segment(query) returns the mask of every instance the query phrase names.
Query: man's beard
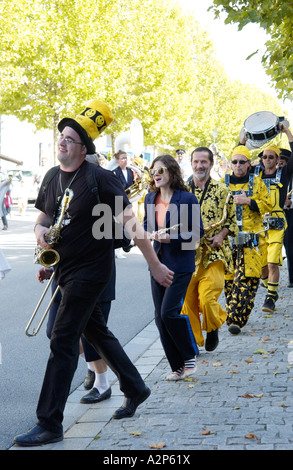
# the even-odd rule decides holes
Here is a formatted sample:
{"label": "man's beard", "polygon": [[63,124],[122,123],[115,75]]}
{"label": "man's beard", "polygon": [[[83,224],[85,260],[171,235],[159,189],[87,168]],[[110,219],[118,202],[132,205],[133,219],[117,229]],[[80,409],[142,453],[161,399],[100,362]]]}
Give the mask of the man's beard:
{"label": "man's beard", "polygon": [[204,180],[208,174],[208,171],[210,171],[205,169],[203,170],[199,173],[198,171],[194,173],[195,178],[199,180],[200,181]]}

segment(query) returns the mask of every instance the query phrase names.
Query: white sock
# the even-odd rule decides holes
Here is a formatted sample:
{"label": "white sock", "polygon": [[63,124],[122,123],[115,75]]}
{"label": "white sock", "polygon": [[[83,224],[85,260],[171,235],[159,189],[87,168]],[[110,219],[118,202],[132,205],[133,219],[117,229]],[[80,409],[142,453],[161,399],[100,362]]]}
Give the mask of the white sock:
{"label": "white sock", "polygon": [[107,371],[106,372],[97,374],[96,372],[95,377],[95,381],[93,385],[93,388],[97,388],[100,394],[104,393],[108,388],[109,390],[109,384],[108,380]]}

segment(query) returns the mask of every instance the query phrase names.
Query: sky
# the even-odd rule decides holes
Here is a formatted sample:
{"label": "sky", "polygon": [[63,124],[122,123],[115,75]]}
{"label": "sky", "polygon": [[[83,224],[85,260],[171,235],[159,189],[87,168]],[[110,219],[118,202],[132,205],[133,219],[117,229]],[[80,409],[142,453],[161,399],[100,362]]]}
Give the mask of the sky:
{"label": "sky", "polygon": [[[257,86],[264,91],[276,96],[274,89],[270,84],[269,78],[266,74],[261,63],[261,58],[265,50],[265,43],[268,38],[264,30],[256,24],[251,24],[244,27],[242,31],[238,31],[237,25],[224,25],[225,14],[221,16],[221,19],[215,20],[213,12],[207,12],[207,9],[214,3],[210,0],[178,0],[182,7],[195,13],[197,21],[201,24],[204,29],[208,31],[212,40],[218,60],[222,63],[227,74],[232,79],[238,79],[245,83]],[[245,60],[248,56],[257,50],[259,48],[259,52],[249,60]]]}

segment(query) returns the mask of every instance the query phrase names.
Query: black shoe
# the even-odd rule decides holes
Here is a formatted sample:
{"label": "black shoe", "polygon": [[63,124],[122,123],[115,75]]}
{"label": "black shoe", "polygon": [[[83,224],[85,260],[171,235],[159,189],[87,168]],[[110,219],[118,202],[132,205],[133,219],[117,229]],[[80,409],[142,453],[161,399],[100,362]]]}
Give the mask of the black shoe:
{"label": "black shoe", "polygon": [[289,282],[288,286],[286,287],[290,288],[293,288],[293,283]]}
{"label": "black shoe", "polygon": [[93,386],[95,379],[95,372],[88,369],[86,377],[85,377],[83,385],[84,385],[85,390],[90,390],[94,387]]}
{"label": "black shoe", "polygon": [[206,351],[211,351],[215,350],[219,343],[218,334],[218,329],[215,330],[210,332],[206,335],[205,347]]}
{"label": "black shoe", "polygon": [[87,394],[80,399],[80,403],[88,404],[95,403],[108,399],[111,397],[111,387],[109,387],[106,391],[101,394],[100,393],[97,388],[94,388]]}
{"label": "black shoe", "polygon": [[241,332],[241,328],[237,325],[235,324],[231,324],[228,328],[228,330],[231,334],[236,335],[240,333]]}
{"label": "black shoe", "polygon": [[38,446],[58,442],[63,440],[63,433],[56,433],[46,430],[41,426],[37,425],[26,433],[19,435],[14,438],[14,443],[19,446],[27,447]]}
{"label": "black shoe", "polygon": [[145,388],[141,393],[134,397],[130,398],[125,398],[123,405],[118,409],[116,410],[112,416],[115,419],[120,419],[124,418],[131,417],[135,414],[137,407],[147,399],[151,393],[151,390],[147,387],[145,387]]}
{"label": "black shoe", "polygon": [[263,305],[262,310],[262,311],[266,312],[273,313],[275,309],[275,299],[270,296],[267,296]]}

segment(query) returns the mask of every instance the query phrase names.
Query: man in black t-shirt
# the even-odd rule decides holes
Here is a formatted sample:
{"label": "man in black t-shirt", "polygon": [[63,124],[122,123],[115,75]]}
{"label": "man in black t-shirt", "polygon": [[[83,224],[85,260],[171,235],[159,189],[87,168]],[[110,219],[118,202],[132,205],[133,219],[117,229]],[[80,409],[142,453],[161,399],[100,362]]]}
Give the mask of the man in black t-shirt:
{"label": "man in black t-shirt", "polygon": [[114,413],[113,418],[118,419],[133,416],[137,408],[150,394],[140,375],[113,334],[108,329],[98,303],[99,297],[110,277],[111,273],[113,250],[113,237],[101,236],[103,225],[109,225],[106,218],[101,221],[104,214],[120,218],[124,226],[132,227],[133,238],[145,257],[154,278],[165,287],[171,285],[174,273],[159,261],[146,234],[134,215],[124,192],[113,173],[95,165],[95,170],[101,204],[96,205],[96,198],[88,189],[86,178],[86,165],[94,165],[85,161],[86,154],[92,154],[96,151],[93,141],[99,134],[113,119],[112,113],[106,104],[97,100],[92,100],[84,111],[74,119],[65,118],[60,121],[58,127],[61,134],[58,141],[58,159],[60,163],[60,169],[49,183],[46,189],[42,186],[35,206],[41,211],[36,221],[35,232],[38,245],[45,249],[50,247],[45,239],[51,226],[60,222],[60,211],[63,206],[65,190],[68,190],[70,199],[61,222],[61,237],[56,246],[61,259],[56,268],[56,280],[60,287],[62,295],[62,301],[58,310],[52,333],[50,345],[51,351],[37,408],[38,423],[33,429],[15,438],[15,443],[20,446],[36,446],[63,440],[63,412],[70,389],[70,385],[77,366],[79,351],[79,340],[82,333],[119,378],[120,387],[125,396],[124,404]]}

